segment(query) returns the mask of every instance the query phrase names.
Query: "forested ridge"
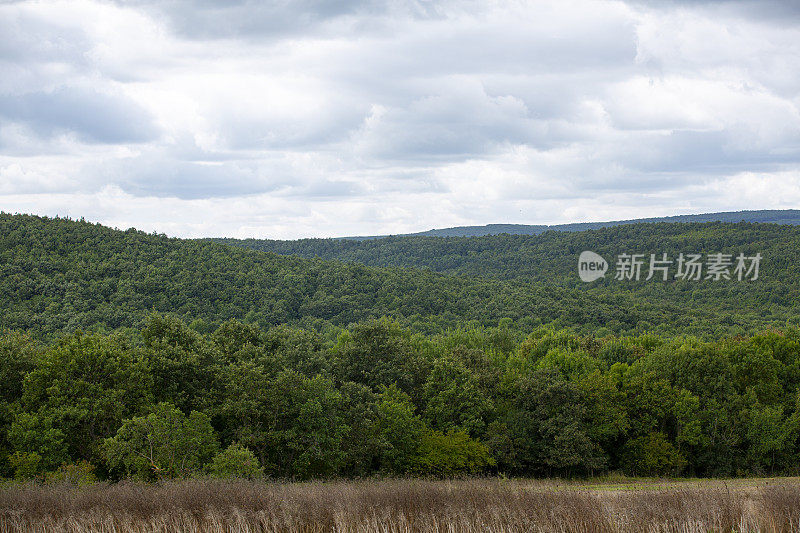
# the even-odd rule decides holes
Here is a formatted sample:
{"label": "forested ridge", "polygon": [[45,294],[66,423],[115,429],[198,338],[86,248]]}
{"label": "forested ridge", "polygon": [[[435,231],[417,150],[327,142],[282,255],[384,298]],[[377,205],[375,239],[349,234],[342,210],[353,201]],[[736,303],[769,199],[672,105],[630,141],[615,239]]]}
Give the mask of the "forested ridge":
{"label": "forested ridge", "polygon": [[[586,295],[601,297],[609,296],[629,298],[638,305],[677,305],[685,311],[680,318],[654,322],[641,316],[638,323],[641,327],[663,331],[701,331],[685,319],[712,309],[719,313],[708,321],[705,317],[706,331],[716,329],[710,324],[716,324],[731,331],[744,324],[783,324],[800,316],[800,227],[790,225],[710,222],[706,223],[645,223],[577,232],[547,232],[540,235],[502,235],[479,237],[390,237],[374,240],[305,239],[292,241],[226,239],[221,241],[232,245],[287,255],[339,260],[372,266],[421,268],[450,275],[520,282],[542,286],[575,289]],[[614,259],[624,253],[645,255],[645,263],[652,253],[659,257],[665,254],[674,261],[682,253],[752,255],[759,253],[763,256],[759,278],[755,281],[667,280],[646,280],[644,274],[639,281],[614,279]],[[589,284],[582,283],[577,274],[577,258],[584,249],[597,252],[610,263],[610,271],[604,278]]]}
{"label": "forested ridge", "polygon": [[[406,236],[467,237],[506,234],[536,235],[548,231],[564,231],[568,232],[579,231],[632,224],[665,222],[672,223],[682,223],[723,222],[736,223],[740,222],[786,224],[800,224],[800,210],[790,210],[754,210],[731,212],[724,212],[622,220],[602,222],[590,222],[547,225],[507,224],[490,224],[482,226],[462,226],[437,229],[401,235]],[[382,239],[390,235],[381,236],[345,237],[343,239],[359,240],[368,239]]]}
{"label": "forested ridge", "polygon": [[[796,315],[797,267],[791,262],[796,234],[769,225],[764,231],[784,231],[785,253],[779,258],[770,251],[761,279],[751,284],[745,282],[672,284],[649,282],[645,296],[611,285],[609,289],[536,279],[500,279],[492,274],[492,263],[483,262],[456,276],[423,269],[381,268],[346,262],[281,256],[203,240],[177,239],[133,230],[121,231],[81,221],[2,214],[0,218],[0,326],[50,338],[78,329],[104,331],[137,326],[150,311],[174,314],[188,322],[201,320],[211,327],[233,317],[265,328],[288,323],[322,330],[372,318],[390,316],[420,332],[433,332],[452,327],[496,325],[503,318],[511,319],[519,329],[528,330],[543,324],[592,331],[602,328],[617,333],[652,331],[707,334],[752,332],[771,325],[783,326]],[[552,262],[539,258],[540,269],[565,276],[569,261],[574,269],[581,243],[553,246]],[[496,265],[524,268],[525,259],[513,260],[513,250],[518,247],[510,236],[494,237],[507,252],[498,247]],[[719,246],[737,246],[728,234],[720,233]],[[785,261],[784,271],[779,273],[775,264]],[[635,226],[614,231],[636,231]],[[754,250],[758,243],[741,247]]]}
{"label": "forested ridge", "polygon": [[[509,280],[540,281],[562,286],[579,287],[583,286],[576,274],[577,256],[583,250],[593,250],[611,261],[620,253],[667,254],[674,259],[680,253],[760,253],[765,256],[762,280],[785,283],[791,280],[800,280],[800,226],[771,224],[709,222],[705,223],[644,223],[574,232],[549,231],[539,235],[502,235],[470,237],[393,237],[364,241],[337,239],[304,239],[289,241],[258,239],[215,239],[228,244],[258,250],[310,258],[332,259],[374,266],[391,266],[429,269],[433,271],[464,276],[478,276]],[[652,288],[652,283],[616,284],[610,276],[598,284],[603,288]],[[704,289],[715,288],[712,283],[703,283],[695,286]]]}

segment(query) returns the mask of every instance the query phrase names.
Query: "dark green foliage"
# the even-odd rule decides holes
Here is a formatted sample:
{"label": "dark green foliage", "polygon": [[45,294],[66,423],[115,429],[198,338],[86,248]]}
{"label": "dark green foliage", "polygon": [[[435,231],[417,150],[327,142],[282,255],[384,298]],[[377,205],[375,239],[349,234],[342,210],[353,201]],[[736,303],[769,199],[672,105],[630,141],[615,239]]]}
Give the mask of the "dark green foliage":
{"label": "dark green foliage", "polygon": [[[98,465],[101,461],[99,447],[103,439],[114,435],[123,420],[144,411],[152,400],[153,384],[148,366],[142,354],[125,339],[116,336],[86,335],[78,333],[63,338],[43,354],[25,380],[20,404],[23,414],[17,417],[9,431],[9,437],[21,451],[35,451],[41,455],[43,467],[57,466],[65,451],[75,460],[83,459]],[[31,443],[23,447],[22,442]]]}
{"label": "dark green foliage", "polygon": [[[528,332],[540,324],[621,333],[649,331],[713,334],[753,331],[768,325],[782,326],[798,314],[800,295],[800,227],[743,224],[642,224],[576,233],[548,232],[538,236],[508,235],[474,238],[400,238],[349,244],[321,241],[319,245],[286,244],[281,251],[366,263],[374,266],[275,255],[203,240],[184,240],[130,230],[123,232],[84,222],[0,213],[0,327],[23,330],[38,338],[52,339],[65,332],[141,327],[151,311],[179,316],[195,332],[209,332],[232,318],[264,328],[289,324],[323,332],[387,315],[419,332],[430,333],[468,325],[495,326],[503,319]],[[759,252],[765,256],[761,279],[755,283],[657,282],[621,283],[606,279],[590,285],[580,283],[575,272],[578,253],[589,248],[609,257],[622,252]],[[245,329],[222,332],[217,344],[226,355],[258,342]]]}
{"label": "dark green foliage", "polygon": [[586,474],[602,469],[606,464],[606,458],[598,444],[591,439],[589,428],[591,424],[577,387],[553,370],[539,370],[515,378],[507,393],[505,415],[500,418],[500,425],[493,426],[491,443],[495,443],[500,467],[515,473],[531,472],[544,475],[563,474]]}
{"label": "dark green foliage", "polygon": [[[640,223],[571,232],[549,231],[536,235],[515,235],[505,234],[475,237],[390,237],[372,240],[305,239],[296,241],[244,240],[222,240],[231,245],[282,254],[358,263],[374,267],[420,268],[453,276],[529,283],[536,287],[550,287],[558,301],[554,304],[560,312],[553,318],[538,308],[535,316],[558,327],[578,325],[593,332],[602,327],[611,332],[629,331],[690,332],[716,335],[722,332],[741,333],[771,325],[783,326],[800,314],[800,226],[738,222],[747,217],[731,217],[731,222],[683,223]],[[754,255],[757,251],[764,257],[758,281],[644,281],[613,280],[616,255],[626,253],[655,254],[667,253],[673,261],[681,253],[719,253]],[[577,276],[578,255],[585,250],[597,252],[609,262],[610,272],[601,280],[586,285]],[[617,299],[617,307],[611,314],[596,303],[578,301],[585,297]]]}
{"label": "dark green foliage", "polygon": [[414,467],[420,450],[421,439],[425,433],[425,426],[422,420],[415,414],[415,407],[408,395],[399,390],[393,383],[388,387],[384,386],[379,398],[378,407],[377,429],[381,442],[381,446],[379,459],[380,471],[384,473],[399,474],[410,473]]}
{"label": "dark green foliage", "polygon": [[38,355],[38,349],[29,338],[21,334],[8,332],[0,337],[0,476],[12,476],[15,469],[5,459],[9,456],[10,448],[8,440],[8,431],[14,419],[14,413],[19,409],[19,400],[22,394],[24,378],[34,367],[35,359]]}

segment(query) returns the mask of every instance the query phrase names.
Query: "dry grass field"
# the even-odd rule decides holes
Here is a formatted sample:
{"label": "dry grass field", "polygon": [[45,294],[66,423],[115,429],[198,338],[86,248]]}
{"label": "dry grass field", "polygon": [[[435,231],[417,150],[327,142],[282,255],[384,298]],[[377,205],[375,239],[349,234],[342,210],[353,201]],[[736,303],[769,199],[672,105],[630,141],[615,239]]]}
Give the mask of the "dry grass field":
{"label": "dry grass field", "polygon": [[131,483],[99,484],[81,488],[68,485],[11,484],[0,489],[0,532],[129,532],[415,532],[617,532],[800,531],[800,479],[776,479],[717,481],[630,481],[587,483],[482,479],[447,481],[402,480],[302,483],[225,482],[200,480],[148,485]]}

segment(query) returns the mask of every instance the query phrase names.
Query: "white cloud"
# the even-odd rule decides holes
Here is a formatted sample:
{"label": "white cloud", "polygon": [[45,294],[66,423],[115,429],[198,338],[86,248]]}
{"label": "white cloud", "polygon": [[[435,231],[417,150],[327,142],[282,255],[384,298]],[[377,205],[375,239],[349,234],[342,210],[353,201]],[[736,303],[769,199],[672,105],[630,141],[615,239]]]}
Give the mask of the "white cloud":
{"label": "white cloud", "polygon": [[779,1],[633,2],[595,0],[492,2],[286,2],[187,0],[116,2],[76,0],[0,4],[0,209],[81,217],[114,225],[192,236],[215,235],[286,237],[397,233],[454,225],[500,222],[551,223],[750,208],[797,207],[800,186],[800,12]]}

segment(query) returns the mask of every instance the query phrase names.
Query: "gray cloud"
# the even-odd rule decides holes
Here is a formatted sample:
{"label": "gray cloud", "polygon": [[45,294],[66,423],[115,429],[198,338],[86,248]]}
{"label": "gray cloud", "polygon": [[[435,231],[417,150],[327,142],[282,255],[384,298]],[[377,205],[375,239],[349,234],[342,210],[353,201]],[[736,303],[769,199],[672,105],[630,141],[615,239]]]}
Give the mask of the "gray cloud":
{"label": "gray cloud", "polygon": [[767,18],[775,20],[779,20],[787,17],[800,18],[800,4],[794,0],[626,0],[633,5],[644,5],[648,7],[668,10],[677,7],[705,8],[724,9],[733,14]]}
{"label": "gray cloud", "polygon": [[421,1],[382,2],[378,0],[308,0],[265,2],[254,0],[119,0],[120,5],[141,7],[166,18],[178,34],[193,39],[213,39],[236,38],[275,39],[295,34],[323,31],[323,25],[344,19],[343,24],[348,28],[354,27],[362,30],[374,28],[376,16],[398,15],[428,18],[440,16],[435,2]]}
{"label": "gray cloud", "polygon": [[62,87],[51,91],[5,96],[0,96],[0,115],[7,120],[24,123],[41,136],[52,136],[64,133],[74,133],[83,141],[93,143],[136,143],[154,140],[159,134],[148,112],[124,96],[101,93],[96,91],[69,87]]}

